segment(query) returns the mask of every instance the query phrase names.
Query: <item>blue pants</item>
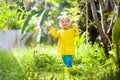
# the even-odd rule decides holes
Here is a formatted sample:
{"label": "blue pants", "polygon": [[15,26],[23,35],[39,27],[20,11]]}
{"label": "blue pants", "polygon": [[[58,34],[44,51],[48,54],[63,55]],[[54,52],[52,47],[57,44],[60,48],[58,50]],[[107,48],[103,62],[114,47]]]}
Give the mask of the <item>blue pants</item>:
{"label": "blue pants", "polygon": [[67,67],[72,67],[72,56],[70,55],[64,55],[63,54],[62,59],[64,63]]}

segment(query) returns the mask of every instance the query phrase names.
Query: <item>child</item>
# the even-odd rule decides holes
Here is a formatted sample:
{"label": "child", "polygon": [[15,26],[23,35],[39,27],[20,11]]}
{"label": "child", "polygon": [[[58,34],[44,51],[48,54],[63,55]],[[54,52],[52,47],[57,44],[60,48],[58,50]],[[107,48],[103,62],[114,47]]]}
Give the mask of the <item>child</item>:
{"label": "child", "polygon": [[65,69],[64,67],[65,72],[71,72],[75,70],[75,68],[72,64],[72,56],[75,55],[75,42],[74,41],[75,37],[79,35],[79,32],[78,27],[76,23],[73,23],[71,27],[70,26],[70,21],[66,15],[63,15],[58,18],[59,20],[59,25],[61,29],[60,29],[56,32],[55,28],[49,25],[46,27],[48,27],[51,34],[56,38],[58,38],[58,50],[57,51],[60,56],[61,56],[63,61],[66,66]]}

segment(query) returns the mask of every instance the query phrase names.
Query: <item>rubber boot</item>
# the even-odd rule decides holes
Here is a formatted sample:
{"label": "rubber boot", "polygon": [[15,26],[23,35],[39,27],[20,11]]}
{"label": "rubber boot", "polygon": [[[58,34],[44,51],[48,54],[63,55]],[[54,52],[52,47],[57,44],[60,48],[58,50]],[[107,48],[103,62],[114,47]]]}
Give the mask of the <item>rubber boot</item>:
{"label": "rubber boot", "polygon": [[71,70],[72,72],[76,71],[76,66],[74,64]]}
{"label": "rubber boot", "polygon": [[75,65],[72,67],[64,67],[64,72],[72,72],[76,71],[76,66]]}
{"label": "rubber boot", "polygon": [[70,68],[69,67],[69,72],[72,74],[76,74],[77,73],[77,69],[75,65],[73,66]]}
{"label": "rubber boot", "polygon": [[68,67],[64,67],[64,72],[67,73],[69,72],[69,68]]}

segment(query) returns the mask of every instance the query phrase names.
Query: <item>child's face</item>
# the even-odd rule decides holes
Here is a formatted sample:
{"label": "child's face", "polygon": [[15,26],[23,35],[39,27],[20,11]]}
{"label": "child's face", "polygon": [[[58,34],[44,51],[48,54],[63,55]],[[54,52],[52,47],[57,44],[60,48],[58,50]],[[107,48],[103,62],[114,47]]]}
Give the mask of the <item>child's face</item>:
{"label": "child's face", "polygon": [[68,27],[69,25],[69,20],[68,19],[63,17],[63,18],[60,19],[60,26],[64,28],[64,29]]}

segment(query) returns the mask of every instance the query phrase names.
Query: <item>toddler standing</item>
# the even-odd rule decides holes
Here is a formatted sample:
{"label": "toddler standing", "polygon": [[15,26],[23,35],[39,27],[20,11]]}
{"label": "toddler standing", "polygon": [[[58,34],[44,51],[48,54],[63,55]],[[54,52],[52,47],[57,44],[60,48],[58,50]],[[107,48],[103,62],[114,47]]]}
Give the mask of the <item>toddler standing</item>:
{"label": "toddler standing", "polygon": [[49,25],[46,27],[48,27],[51,34],[56,38],[58,38],[58,44],[57,53],[61,56],[64,63],[66,67],[64,68],[65,72],[71,72],[75,70],[76,69],[75,66],[72,65],[72,56],[76,55],[75,54],[75,37],[79,35],[78,25],[75,23],[74,22],[71,26],[70,23],[70,21],[68,17],[65,15],[63,15],[59,17],[59,24],[60,28],[57,32],[55,29],[55,28]]}

